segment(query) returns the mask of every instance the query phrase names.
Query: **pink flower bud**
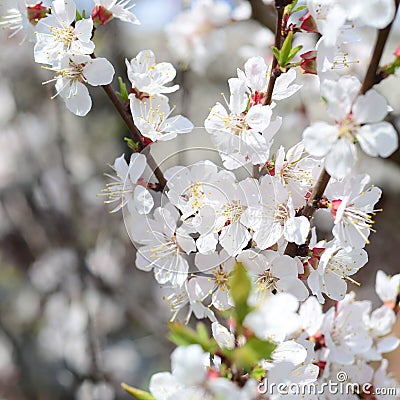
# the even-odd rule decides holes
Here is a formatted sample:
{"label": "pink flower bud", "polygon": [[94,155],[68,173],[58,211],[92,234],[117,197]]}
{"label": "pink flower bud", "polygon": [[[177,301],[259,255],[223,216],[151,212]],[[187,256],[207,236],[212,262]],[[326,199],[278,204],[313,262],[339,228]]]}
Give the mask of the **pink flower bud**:
{"label": "pink flower bud", "polygon": [[258,105],[259,104],[264,105],[266,97],[266,93],[264,92],[255,91],[252,95],[250,101],[250,106]]}
{"label": "pink flower bud", "polygon": [[113,14],[107,9],[100,5],[96,5],[93,10],[92,12],[92,16],[93,22],[97,25],[105,25],[113,18]]}
{"label": "pink flower bud", "polygon": [[317,52],[314,50],[312,50],[307,52],[300,55],[300,56],[303,60],[300,65],[301,67],[304,71],[304,73],[313,74],[317,74],[317,66],[316,62]]}
{"label": "pink flower bud", "polygon": [[331,215],[334,219],[336,218],[336,214],[342,202],[342,200],[333,200],[332,203],[331,212],[330,210]]}
{"label": "pink flower bud", "polygon": [[46,17],[50,10],[46,7],[42,6],[42,2],[40,2],[36,4],[31,6],[27,6],[27,17],[29,21],[32,25],[36,25],[39,21],[41,19]]}
{"label": "pink flower bud", "polygon": [[400,44],[396,49],[393,54],[398,58],[400,58]]}
{"label": "pink flower bud", "polygon": [[315,21],[310,12],[309,12],[299,19],[303,22],[302,23],[300,27],[303,30],[307,32],[314,33],[318,33],[318,29]]}

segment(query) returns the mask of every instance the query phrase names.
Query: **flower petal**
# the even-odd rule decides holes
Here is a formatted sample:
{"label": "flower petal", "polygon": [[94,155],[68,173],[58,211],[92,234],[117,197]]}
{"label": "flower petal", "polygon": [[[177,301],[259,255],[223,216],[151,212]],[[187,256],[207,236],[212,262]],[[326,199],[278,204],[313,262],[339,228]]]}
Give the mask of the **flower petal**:
{"label": "flower petal", "polygon": [[357,138],[363,151],[367,154],[374,157],[379,156],[385,158],[390,156],[398,147],[398,135],[393,126],[388,121],[375,124],[367,125],[362,126],[357,135]]}
{"label": "flower petal", "polygon": [[328,124],[324,122],[317,122],[306,128],[303,133],[303,141],[306,151],[310,154],[317,157],[321,157],[326,155],[331,149],[333,144],[337,141],[338,137],[338,131],[336,127],[332,125]]}
{"label": "flower petal", "polygon": [[115,71],[113,66],[107,59],[103,58],[97,58],[90,61],[86,64],[84,68],[83,73],[89,84],[93,86],[106,85],[112,82]]}

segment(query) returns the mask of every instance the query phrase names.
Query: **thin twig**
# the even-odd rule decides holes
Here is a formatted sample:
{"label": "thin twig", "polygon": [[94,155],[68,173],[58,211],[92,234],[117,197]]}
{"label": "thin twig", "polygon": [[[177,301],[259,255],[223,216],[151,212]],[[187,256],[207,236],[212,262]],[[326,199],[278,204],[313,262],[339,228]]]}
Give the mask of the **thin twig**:
{"label": "thin twig", "polygon": [[[364,94],[375,85],[378,81],[379,77],[377,72],[379,68],[379,64],[389,35],[395,18],[387,27],[379,31],[376,41],[374,50],[367,72],[363,83],[360,92],[362,94]],[[396,0],[396,12],[399,6],[400,0]]]}
{"label": "thin twig", "polygon": [[34,383],[32,377],[31,369],[29,364],[27,361],[22,345],[18,339],[11,330],[7,327],[3,321],[0,315],[0,329],[9,341],[13,347],[15,360],[19,368],[18,387],[21,391],[21,392],[27,400],[38,400],[39,398],[38,393],[36,392]]}
{"label": "thin twig", "polygon": [[[277,14],[275,25],[275,39],[274,46],[278,49],[280,49],[282,44],[282,21],[283,17],[284,9],[288,2],[287,0],[276,0],[275,3],[276,14]],[[273,58],[266,96],[264,103],[264,105],[270,105],[272,101],[272,97],[275,84],[277,78],[280,74],[280,70],[278,65],[278,61],[275,56]],[[259,178],[260,174],[260,165],[253,165],[252,177]],[[253,1],[250,1],[254,11],[253,3],[257,3]]]}
{"label": "thin twig", "polygon": [[271,6],[267,5],[261,0],[248,0],[250,4],[252,9],[252,13],[251,18],[257,21],[262,25],[269,29],[269,30],[274,31],[276,18],[274,8]]}
{"label": "thin twig", "polygon": [[[266,97],[264,104],[269,105],[271,104],[272,100],[273,91],[277,77],[280,75],[280,71],[277,70],[278,65],[278,61],[274,55],[273,59]],[[278,5],[278,1],[276,1],[277,18],[276,22],[275,41],[274,46],[279,50],[282,44],[282,21],[284,10],[284,5]]]}
{"label": "thin twig", "polygon": [[125,106],[121,102],[113,89],[110,84],[102,86],[105,92],[113,104],[115,108],[120,115],[123,120],[128,128],[132,137],[139,145],[140,150],[146,153],[147,162],[152,171],[156,177],[162,189],[166,187],[167,183],[165,178],[162,172],[154,159],[151,155],[138,128],[135,125],[131,115],[126,111]]}
{"label": "thin twig", "polygon": [[[393,20],[385,29],[379,30],[369,66],[360,90],[360,94],[364,94],[374,86],[377,81],[377,73],[382,55],[391,29],[393,24]],[[306,205],[301,213],[301,215],[311,219],[317,208],[317,203],[322,197],[331,178],[327,171],[324,168],[319,177],[310,197],[307,202]],[[297,253],[298,245],[289,242],[285,250],[285,254],[295,258]],[[398,9],[400,0],[396,0],[396,10]]]}

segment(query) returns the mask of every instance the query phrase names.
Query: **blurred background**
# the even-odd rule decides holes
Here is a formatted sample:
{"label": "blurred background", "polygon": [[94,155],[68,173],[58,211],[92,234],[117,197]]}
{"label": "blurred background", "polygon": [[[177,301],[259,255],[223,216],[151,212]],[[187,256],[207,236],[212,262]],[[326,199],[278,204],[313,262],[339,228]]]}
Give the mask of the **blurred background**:
{"label": "blurred background", "polygon": [[[100,193],[107,180],[104,176],[116,157],[130,152],[123,139],[129,133],[101,89],[91,88],[94,107],[86,118],[73,116],[59,99],[50,101],[54,88],[40,83],[51,78],[49,73],[33,62],[33,45],[3,30],[0,37],[0,399],[15,400],[81,400],[125,398],[118,387],[121,381],[145,388],[151,373],[169,369],[172,345],[165,339],[170,312],[152,275],[136,270],[134,264],[135,250],[126,232],[121,214],[109,214]],[[152,150],[162,169],[176,162],[186,165],[206,157],[219,162],[215,153],[203,150],[183,151],[171,161],[162,161],[179,150],[197,147],[212,148],[209,138],[201,127],[212,105],[221,99],[220,92],[228,92],[227,81],[250,56],[261,55],[270,60],[270,46],[273,40],[272,33],[255,20],[236,21],[199,34],[210,51],[210,55],[191,49],[182,57],[176,25],[165,29],[190,2],[177,0],[137,0],[134,12],[142,22],[142,26],[131,26],[115,20],[95,33],[96,55],[108,58],[127,83],[124,60],[133,58],[140,50],[153,49],[158,61],[173,61],[178,71],[176,81],[184,87],[170,98],[177,110],[190,118],[197,128],[190,134],[163,145],[156,144]],[[377,235],[373,235],[368,250],[371,261],[355,278],[362,283],[361,287],[350,287],[362,298],[378,303],[374,288],[376,270],[381,269],[390,274],[399,273],[400,223],[400,155],[398,151],[388,160],[360,158],[357,169],[371,173],[373,183],[382,187],[384,194],[381,202],[384,212],[376,216]],[[276,137],[275,149],[281,144],[290,146],[300,139],[303,129],[310,121],[327,118],[319,98],[316,77],[299,73],[298,79],[307,89],[280,103],[276,114],[285,115],[283,127]],[[400,129],[400,77],[391,77],[379,85],[379,89],[388,99],[393,109],[389,119]],[[353,59],[366,60],[374,40],[374,31],[361,31],[365,39],[352,48]],[[400,42],[400,23],[397,19],[383,61],[391,61],[392,53]],[[398,352],[391,357],[391,370],[400,379],[400,356]],[[353,71],[362,78],[366,65],[354,62]],[[311,48],[316,38],[302,35],[298,40]],[[93,5],[91,1],[75,0],[80,8],[90,11]],[[0,16],[15,2],[11,0],[0,4]],[[330,221],[320,220],[321,232],[329,230]],[[240,6],[247,12],[243,2],[226,2],[229,7]]]}

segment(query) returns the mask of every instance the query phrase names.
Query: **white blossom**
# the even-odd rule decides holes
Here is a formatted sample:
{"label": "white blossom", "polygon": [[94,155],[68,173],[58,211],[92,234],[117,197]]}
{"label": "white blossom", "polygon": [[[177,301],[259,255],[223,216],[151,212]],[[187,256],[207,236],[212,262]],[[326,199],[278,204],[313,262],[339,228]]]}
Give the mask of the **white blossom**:
{"label": "white blossom", "polygon": [[193,130],[194,126],[186,117],[179,115],[171,117],[171,115],[175,107],[170,108],[168,98],[162,95],[157,95],[142,99],[142,100],[137,99],[134,94],[129,95],[131,111],[134,121],[142,135],[152,140],[153,142],[170,140],[176,137],[178,134],[189,133]]}
{"label": "white blossom", "polygon": [[85,116],[90,110],[92,105],[92,101],[85,83],[95,86],[106,85],[111,83],[115,72],[111,63],[106,58],[99,58],[93,59],[86,55],[65,55],[56,67],[46,67],[46,69],[55,72],[55,77],[44,83],[56,82],[55,86],[57,91],[56,95],[53,98],[59,95],[63,98],[68,109],[77,116]]}
{"label": "white blossom", "polygon": [[122,21],[134,24],[140,24],[140,23],[136,16],[130,11],[136,4],[131,4],[131,0],[95,0],[95,4],[94,8],[92,12],[92,17],[96,22],[96,17],[98,17],[101,23],[105,23],[112,18],[116,18]]}
{"label": "white blossom", "polygon": [[[37,38],[34,50],[34,56],[37,63],[48,64],[55,65],[66,53],[73,56],[80,55],[89,55],[93,53],[95,46],[91,39],[93,26],[93,22],[91,18],[79,20],[75,22],[76,15],[76,6],[74,0],[54,0],[51,9],[51,13],[45,18],[40,20],[37,25]],[[74,27],[72,25],[75,21]]]}
{"label": "white blossom", "polygon": [[136,216],[130,227],[133,242],[143,245],[137,249],[136,264],[137,268],[146,271],[154,270],[154,274],[157,281],[161,284],[169,282],[173,285],[182,286],[185,282],[188,275],[189,267],[188,261],[186,255],[195,250],[195,245],[194,240],[177,226],[179,218],[179,212],[168,204],[164,207],[155,209],[152,219],[142,216]]}
{"label": "white blossom", "polygon": [[336,125],[331,125],[325,122],[317,122],[306,128],[303,134],[303,142],[307,151],[314,157],[325,157],[325,167],[328,173],[335,178],[340,179],[349,174],[356,160],[356,149],[355,142],[359,142],[363,151],[373,157],[388,157],[397,149],[398,143],[397,133],[389,122],[381,122],[387,114],[388,110],[386,99],[374,89],[369,90],[366,94],[357,96],[361,86],[357,78],[350,76],[343,76],[338,81],[324,80],[321,87],[321,94],[327,103],[329,112],[336,121]]}
{"label": "white blossom", "polygon": [[134,58],[130,61],[126,60],[126,62],[128,77],[132,84],[132,86],[138,93],[152,96],[165,93],[171,93],[177,91],[179,87],[178,85],[170,86],[164,86],[175,79],[176,71],[172,64],[166,62],[156,63],[154,53],[150,50],[143,50]]}
{"label": "white blossom", "polygon": [[129,164],[125,161],[125,154],[115,159],[113,168],[117,176],[107,175],[113,181],[108,184],[104,194],[108,196],[106,203],[118,203],[111,212],[118,211],[127,205],[129,210],[133,210],[140,214],[148,214],[154,206],[154,200],[147,188],[145,183],[141,177],[146,167],[146,157],[142,154],[135,153],[131,155]]}

